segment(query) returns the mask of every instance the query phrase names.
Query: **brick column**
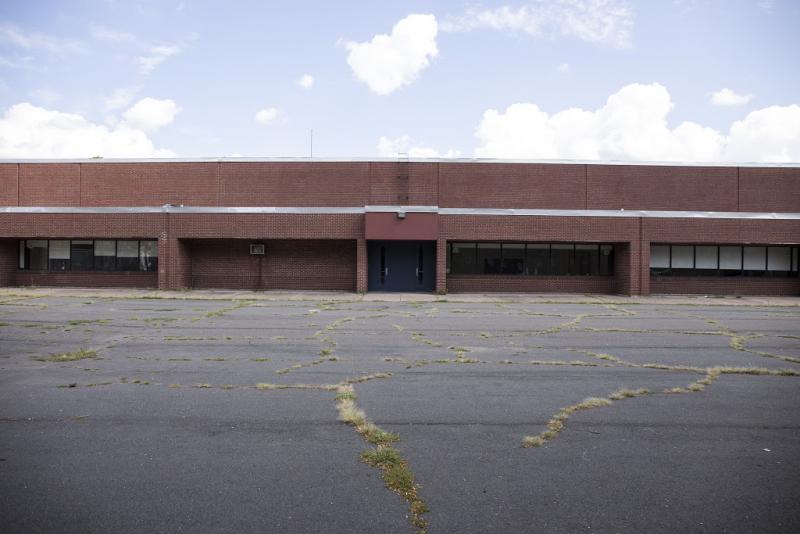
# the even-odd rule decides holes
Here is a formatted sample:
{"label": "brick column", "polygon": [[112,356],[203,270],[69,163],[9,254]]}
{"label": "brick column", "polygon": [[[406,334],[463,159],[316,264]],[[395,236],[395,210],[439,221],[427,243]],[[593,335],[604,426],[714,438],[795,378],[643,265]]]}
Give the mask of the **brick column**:
{"label": "brick column", "polygon": [[16,271],[18,267],[18,253],[19,241],[14,239],[0,239],[0,287],[16,285]]}
{"label": "brick column", "polygon": [[436,293],[442,295],[447,293],[446,277],[447,277],[446,269],[447,265],[447,241],[443,238],[438,238],[436,245]]}
{"label": "brick column", "polygon": [[158,284],[159,289],[178,289],[191,287],[191,260],[189,248],[186,242],[176,238],[169,237],[166,233],[162,233],[159,239],[159,261]]}
{"label": "brick column", "polygon": [[367,249],[367,244],[366,239],[357,239],[356,272],[356,291],[359,293],[366,293],[368,290],[368,272]]}
{"label": "brick column", "polygon": [[640,295],[650,295],[650,241],[641,241],[640,248],[640,255],[639,253],[640,260],[639,264],[640,270]]}
{"label": "brick column", "polygon": [[641,295],[641,243],[637,240],[631,242],[615,244],[615,259],[614,264],[615,292],[627,295]]}

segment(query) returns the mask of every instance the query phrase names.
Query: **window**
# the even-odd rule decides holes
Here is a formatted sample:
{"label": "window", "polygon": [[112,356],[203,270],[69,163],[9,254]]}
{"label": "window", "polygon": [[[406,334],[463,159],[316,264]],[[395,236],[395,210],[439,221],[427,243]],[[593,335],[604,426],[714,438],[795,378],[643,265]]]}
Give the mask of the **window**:
{"label": "window", "polygon": [[502,274],[508,274],[515,275],[524,273],[525,251],[525,244],[502,244]]}
{"label": "window", "polygon": [[767,268],[768,274],[773,276],[778,275],[788,275],[792,271],[791,262],[791,256],[792,250],[788,247],[768,247],[767,260]]}
{"label": "window", "polygon": [[741,274],[742,264],[742,247],[738,246],[721,246],[719,249],[719,266],[721,275],[726,276],[733,276]]}
{"label": "window", "polygon": [[528,244],[526,257],[527,259],[527,274],[534,275],[546,275],[550,274],[549,266],[550,256],[550,244]]}
{"label": "window", "polygon": [[25,268],[33,270],[48,270],[48,242],[45,240],[27,240],[26,243],[25,261],[26,263]]}
{"label": "window", "polygon": [[476,251],[476,243],[451,243],[451,272],[455,274],[477,274]]}
{"label": "window", "polygon": [[599,275],[599,245],[575,244],[574,262],[575,274],[580,275]]}
{"label": "window", "polygon": [[107,240],[73,240],[58,239],[54,240],[21,240],[19,246],[19,268],[42,271],[89,271],[93,270],[104,271],[157,271],[158,261],[158,242],[154,240],[127,240],[123,241]]}
{"label": "window", "polygon": [[92,240],[71,240],[70,270],[89,270],[93,269],[94,263],[93,259],[94,253],[94,245]]}
{"label": "window", "polygon": [[94,267],[96,270],[107,271],[112,271],[115,269],[116,247],[116,241],[110,240],[98,240],[94,242]]}
{"label": "window", "polygon": [[766,268],[766,247],[743,247],[743,274],[750,276],[759,276],[763,275]]}
{"label": "window", "polygon": [[574,245],[570,244],[553,244],[551,247],[551,254],[550,273],[553,275],[567,275],[572,274],[570,266],[572,260],[574,249]]}
{"label": "window", "polygon": [[49,265],[48,267],[50,271],[65,271],[70,269],[70,241],[66,240],[49,240]]}
{"label": "window", "polygon": [[497,243],[479,243],[477,247],[477,262],[479,273],[484,274],[501,274],[501,246]]}
{"label": "window", "polygon": [[116,271],[133,271],[139,269],[139,258],[138,241],[117,241]]}
{"label": "window", "polygon": [[695,274],[700,275],[716,275],[718,270],[718,247],[714,246],[695,246]]}
{"label": "window", "polygon": [[157,241],[140,241],[140,254],[139,252],[140,263],[139,270],[146,271],[157,271],[158,259]]}
{"label": "window", "polygon": [[650,266],[652,275],[715,276],[798,276],[798,267],[795,262],[799,252],[798,247],[784,246],[750,246],[710,245],[660,245],[651,245]]}
{"label": "window", "polygon": [[596,276],[613,276],[613,245],[608,244],[562,243],[558,244],[540,243],[470,243],[451,242],[448,251],[448,274],[461,275],[477,274],[488,275],[498,274],[513,276],[527,275],[534,276],[562,276],[573,275]]}

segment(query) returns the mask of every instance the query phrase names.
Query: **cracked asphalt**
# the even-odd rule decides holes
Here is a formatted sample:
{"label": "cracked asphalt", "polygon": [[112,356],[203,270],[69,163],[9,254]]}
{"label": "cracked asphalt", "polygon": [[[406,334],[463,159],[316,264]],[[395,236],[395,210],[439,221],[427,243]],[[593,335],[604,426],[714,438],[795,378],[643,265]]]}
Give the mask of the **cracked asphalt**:
{"label": "cracked asphalt", "polygon": [[[597,301],[538,301],[456,302],[447,300],[392,302],[319,298],[315,300],[224,298],[111,298],[77,292],[69,296],[38,291],[0,294],[0,524],[3,532],[414,532],[407,500],[386,487],[380,470],[361,461],[360,454],[372,447],[352,426],[337,420],[336,388],[350,383],[368,420],[401,437],[394,446],[407,463],[427,510],[428,532],[800,532],[800,301],[733,306],[721,302]],[[554,414],[591,396],[606,399],[617,391],[646,389],[642,395],[575,412],[538,447],[523,448],[525,437],[546,434]]]}

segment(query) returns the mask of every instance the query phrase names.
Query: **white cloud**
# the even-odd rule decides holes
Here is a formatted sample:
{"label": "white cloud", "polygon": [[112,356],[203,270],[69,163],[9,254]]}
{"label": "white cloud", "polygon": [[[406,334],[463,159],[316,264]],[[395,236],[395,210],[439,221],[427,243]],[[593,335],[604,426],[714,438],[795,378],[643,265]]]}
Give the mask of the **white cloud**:
{"label": "white cloud", "polygon": [[624,0],[537,0],[521,7],[504,6],[491,9],[468,8],[464,14],[460,16],[447,18],[442,24],[441,29],[445,32],[465,32],[481,29],[527,33],[532,36],[551,38],[560,36],[575,38],[592,43],[604,44],[623,48],[630,44],[631,31],[634,24],[634,12]]}
{"label": "white cloud", "polygon": [[395,24],[390,35],[382,34],[376,35],[368,42],[348,42],[345,46],[349,52],[347,60],[357,78],[367,84],[371,90],[380,95],[385,95],[414,82],[421,71],[430,65],[430,60],[438,55],[436,40],[438,25],[434,15],[411,14]]}
{"label": "white cloud", "polygon": [[172,99],[165,99],[161,100],[147,97],[140,100],[132,107],[123,113],[123,117],[126,123],[134,128],[140,129],[146,132],[152,132],[173,122],[174,118],[182,110]]}
{"label": "white cloud", "polygon": [[149,47],[147,54],[136,58],[141,73],[145,75],[149,74],[159,65],[171,57],[179,54],[183,51],[182,47],[175,45],[161,45]]}
{"label": "white cloud", "polygon": [[437,158],[441,157],[448,158],[456,158],[460,156],[460,151],[450,149],[443,154],[434,148],[413,146],[413,141],[408,135],[404,135],[394,139],[383,136],[380,137],[377,147],[379,156],[384,157],[396,157],[401,154],[406,154],[410,157],[415,158]]}
{"label": "white cloud", "polygon": [[751,94],[739,94],[728,88],[724,88],[712,93],[710,97],[710,100],[713,105],[720,106],[739,106],[747,103],[755,97]]}
{"label": "white cloud", "polygon": [[114,91],[110,96],[105,99],[104,105],[105,111],[111,111],[124,108],[124,107],[128,106],[135,96],[141,89],[140,87],[121,87],[114,90]]}
{"label": "white cloud", "polygon": [[594,111],[572,108],[550,115],[532,103],[514,103],[503,111],[491,109],[485,112],[476,132],[479,144],[475,151],[477,157],[611,160],[683,161],[704,162],[733,161],[800,161],[800,106],[776,106],[752,112],[742,120],[734,123],[727,134],[689,121],[670,129],[666,120],[674,105],[666,88],[655,83],[627,85],[609,97],[603,107]]}
{"label": "white cloud", "polygon": [[34,32],[23,30],[15,26],[6,24],[0,25],[0,40],[18,48],[34,51],[35,50],[43,51],[55,54],[72,53],[80,53],[85,52],[85,48],[83,44],[75,40],[71,39],[57,37],[39,32]]}
{"label": "white cloud", "polygon": [[560,73],[566,73],[570,71],[570,65],[567,63],[562,63],[557,67],[557,71]]}
{"label": "white cloud", "polygon": [[281,119],[282,115],[281,111],[274,107],[260,109],[255,115],[255,119],[259,124],[266,125],[270,125],[275,124]]}
{"label": "white cloud", "polygon": [[18,103],[9,108],[0,120],[0,157],[13,158],[78,158],[99,156],[106,157],[172,157],[176,155],[170,150],[156,148],[145,132],[134,128],[124,122],[112,128],[90,122],[80,115],[50,110],[35,106],[29,103]]}
{"label": "white cloud", "polygon": [[130,33],[103,26],[93,26],[91,29],[91,34],[93,38],[104,41],[116,43],[136,43],[138,40],[135,35]]}
{"label": "white cloud", "polygon": [[309,89],[313,87],[315,80],[313,76],[309,74],[304,74],[296,82],[298,86],[304,89]]}

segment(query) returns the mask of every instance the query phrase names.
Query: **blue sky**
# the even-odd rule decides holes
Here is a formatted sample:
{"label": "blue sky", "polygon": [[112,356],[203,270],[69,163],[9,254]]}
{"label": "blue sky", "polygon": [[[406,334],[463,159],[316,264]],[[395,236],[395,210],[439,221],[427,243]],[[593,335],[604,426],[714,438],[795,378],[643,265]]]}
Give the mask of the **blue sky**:
{"label": "blue sky", "polygon": [[402,151],[417,157],[489,157],[621,160],[726,161],[800,161],[800,35],[800,2],[789,0],[679,0],[671,1],[579,0],[499,2],[356,2],[50,1],[4,1],[0,7],[0,157],[141,157],[308,156],[310,130],[314,129],[314,157],[391,157]]}

